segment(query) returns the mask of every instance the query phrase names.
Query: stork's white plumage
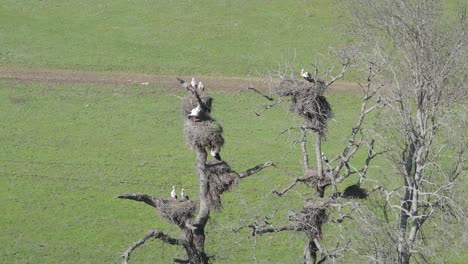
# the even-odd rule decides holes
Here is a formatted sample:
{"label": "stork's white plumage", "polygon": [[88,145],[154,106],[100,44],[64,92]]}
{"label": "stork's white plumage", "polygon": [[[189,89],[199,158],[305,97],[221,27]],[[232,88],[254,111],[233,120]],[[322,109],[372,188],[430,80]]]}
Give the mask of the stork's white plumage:
{"label": "stork's white plumage", "polygon": [[214,148],[216,149],[211,149],[210,152],[213,157],[218,160],[221,161],[220,153],[220,149],[218,148]]}
{"label": "stork's white plumage", "polygon": [[309,73],[302,68],[301,72],[301,76],[306,80],[310,82],[314,82],[314,80],[310,74],[311,73]]}
{"label": "stork's white plumage", "polygon": [[200,91],[204,91],[204,86],[202,82],[201,81],[198,83],[198,87],[197,87]]}
{"label": "stork's white plumage", "polygon": [[190,117],[198,117],[201,111],[201,109],[200,105],[196,105],[198,106],[190,111],[192,112],[187,116]]}
{"label": "stork's white plumage", "polygon": [[192,78],[191,83],[192,88],[196,88],[197,87],[196,83],[195,78]]}
{"label": "stork's white plumage", "polygon": [[185,188],[182,188],[181,193],[181,199],[187,199],[188,201],[188,196],[184,189]]}
{"label": "stork's white plumage", "polygon": [[175,186],[172,186],[172,189],[171,194],[170,192],[172,198],[177,199],[177,194],[176,193]]}
{"label": "stork's white plumage", "polygon": [[322,152],[321,155],[321,159],[326,163],[330,162],[329,161],[326,155]]}

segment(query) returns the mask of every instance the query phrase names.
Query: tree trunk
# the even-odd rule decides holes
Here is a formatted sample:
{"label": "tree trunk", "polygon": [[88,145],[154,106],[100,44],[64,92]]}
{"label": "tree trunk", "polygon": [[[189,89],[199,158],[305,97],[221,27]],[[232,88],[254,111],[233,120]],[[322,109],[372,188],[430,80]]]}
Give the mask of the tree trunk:
{"label": "tree trunk", "polygon": [[208,263],[208,258],[204,250],[204,246],[205,238],[204,229],[207,222],[209,218],[210,210],[207,199],[208,185],[208,180],[205,174],[205,170],[207,155],[205,148],[201,147],[196,148],[197,162],[197,172],[199,179],[199,190],[200,206],[198,214],[194,221],[193,225],[195,228],[194,230],[188,229],[185,232],[186,238],[188,242],[188,245],[186,249],[190,264],[204,264]]}
{"label": "tree trunk", "polygon": [[304,253],[304,264],[315,264],[317,260],[317,253],[318,249],[314,241],[308,240],[305,246]]}

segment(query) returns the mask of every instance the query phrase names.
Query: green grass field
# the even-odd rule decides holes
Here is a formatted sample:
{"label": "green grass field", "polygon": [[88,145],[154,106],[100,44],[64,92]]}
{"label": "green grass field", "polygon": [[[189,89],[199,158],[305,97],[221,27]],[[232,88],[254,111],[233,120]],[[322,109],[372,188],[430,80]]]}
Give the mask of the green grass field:
{"label": "green grass field", "polygon": [[333,1],[322,0],[316,1],[305,1],[301,0],[287,1],[276,0],[272,1],[219,1],[213,0],[191,1],[164,1],[124,0],[95,2],[90,0],[68,1],[18,1],[4,0],[0,6],[0,65],[9,65],[66,69],[79,69],[105,71],[125,71],[164,74],[225,75],[232,76],[256,74],[256,71],[264,72],[268,69],[277,69],[277,63],[291,62],[296,56],[296,62],[301,64],[312,63],[317,51],[326,53],[328,46],[338,41],[332,28],[339,16],[334,14]]}

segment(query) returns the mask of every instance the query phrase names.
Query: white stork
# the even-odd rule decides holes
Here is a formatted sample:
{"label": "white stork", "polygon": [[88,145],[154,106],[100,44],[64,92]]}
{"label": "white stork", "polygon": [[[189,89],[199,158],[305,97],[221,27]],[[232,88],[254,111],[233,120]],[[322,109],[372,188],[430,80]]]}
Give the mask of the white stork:
{"label": "white stork", "polygon": [[177,194],[176,193],[175,186],[172,186],[172,190],[170,194],[172,195],[170,196],[174,199],[177,199]]}
{"label": "white stork", "polygon": [[189,198],[187,194],[184,189],[185,188],[182,188],[181,193],[181,198],[184,199],[189,200]]}
{"label": "white stork", "polygon": [[211,156],[212,156],[216,159],[220,161],[221,161],[220,153],[220,149],[218,148],[214,148],[216,149],[212,149],[210,150]]}
{"label": "white stork", "polygon": [[313,82],[315,81],[311,75],[302,68],[301,72],[301,76],[306,80],[309,82]]}
{"label": "white stork", "polygon": [[199,82],[197,87],[199,91],[204,91],[204,86],[202,82],[201,81]]}
{"label": "white stork", "polygon": [[192,78],[191,83],[192,88],[196,89],[195,88],[197,87],[196,83],[195,78]]}
{"label": "white stork", "polygon": [[201,109],[200,105],[197,105],[197,107],[191,110],[190,115],[189,113],[188,117],[198,117],[201,111]]}
{"label": "white stork", "polygon": [[329,163],[329,161],[326,155],[322,152],[321,155],[322,162],[323,160],[325,163]]}

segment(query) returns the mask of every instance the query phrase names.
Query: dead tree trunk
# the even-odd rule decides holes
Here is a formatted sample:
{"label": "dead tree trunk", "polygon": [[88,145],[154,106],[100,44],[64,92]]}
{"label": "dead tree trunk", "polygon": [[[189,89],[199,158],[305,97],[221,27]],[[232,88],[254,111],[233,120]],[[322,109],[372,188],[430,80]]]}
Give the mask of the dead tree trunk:
{"label": "dead tree trunk", "polygon": [[[199,198],[198,212],[195,216],[196,203],[183,197],[179,200],[175,199],[157,199],[145,194],[137,193],[119,195],[118,198],[127,199],[143,202],[157,209],[158,215],[178,226],[184,235],[184,239],[175,239],[159,230],[152,230],[146,236],[134,243],[122,255],[124,264],[128,263],[131,255],[135,249],[142,245],[150,238],[158,239],[167,244],[182,246],[187,254],[186,259],[180,259],[174,258],[173,261],[179,263],[202,264],[209,263],[209,258],[205,251],[205,228],[210,216],[211,209],[221,210],[221,194],[229,190],[236,185],[239,180],[254,174],[274,164],[270,162],[258,165],[243,172],[238,173],[231,169],[227,163],[221,160],[220,150],[224,143],[221,126],[210,117],[212,98],[208,96],[202,96],[198,93],[202,91],[196,85],[188,84],[179,78],[183,87],[192,93],[184,99],[182,107],[186,123],[184,129],[187,142],[196,152],[196,164],[199,187],[198,200]],[[207,149],[213,154],[215,160],[208,160]]]}
{"label": "dead tree trunk", "polygon": [[[297,231],[304,232],[307,237],[304,248],[303,259],[305,264],[323,263],[327,259],[335,259],[339,257],[338,253],[332,253],[340,250],[327,250],[320,245],[320,241],[323,239],[322,228],[327,221],[330,208],[343,206],[338,200],[342,195],[336,192],[335,184],[340,183],[349,176],[356,173],[362,177],[366,174],[369,163],[380,153],[373,153],[373,143],[367,144],[360,133],[364,118],[367,114],[377,107],[376,105],[368,106],[369,101],[375,94],[375,88],[370,80],[374,73],[371,69],[367,85],[361,86],[364,93],[361,107],[361,111],[355,126],[351,130],[351,134],[347,144],[337,157],[330,161],[326,157],[322,157],[322,145],[325,140],[327,132],[327,122],[333,115],[331,108],[323,93],[330,85],[343,76],[350,64],[350,59],[345,57],[341,73],[334,77],[328,82],[317,79],[303,72],[303,76],[308,82],[291,79],[284,79],[275,90],[280,99],[286,97],[291,97],[290,111],[301,117],[303,122],[300,127],[300,137],[297,141],[301,146],[304,176],[298,177],[287,187],[282,191],[272,191],[279,196],[283,196],[293,189],[297,183],[305,183],[312,187],[315,197],[305,201],[302,210],[296,213],[292,211],[288,216],[290,225],[279,228],[263,228],[259,226],[249,226],[254,229],[254,234],[262,234],[271,232],[290,231]],[[349,163],[353,156],[364,144],[369,146],[368,156],[363,168],[356,169],[351,167]],[[309,154],[307,146],[308,139],[311,135],[316,137],[313,145],[315,154],[315,165],[311,165],[309,161]],[[332,186],[330,197],[325,197],[325,191],[328,186]],[[347,198],[361,198],[364,196],[354,197],[351,193]],[[262,96],[272,101],[271,96]],[[341,215],[341,221],[348,215]],[[332,166],[332,160],[336,163]],[[364,191],[358,187],[359,191]]]}

